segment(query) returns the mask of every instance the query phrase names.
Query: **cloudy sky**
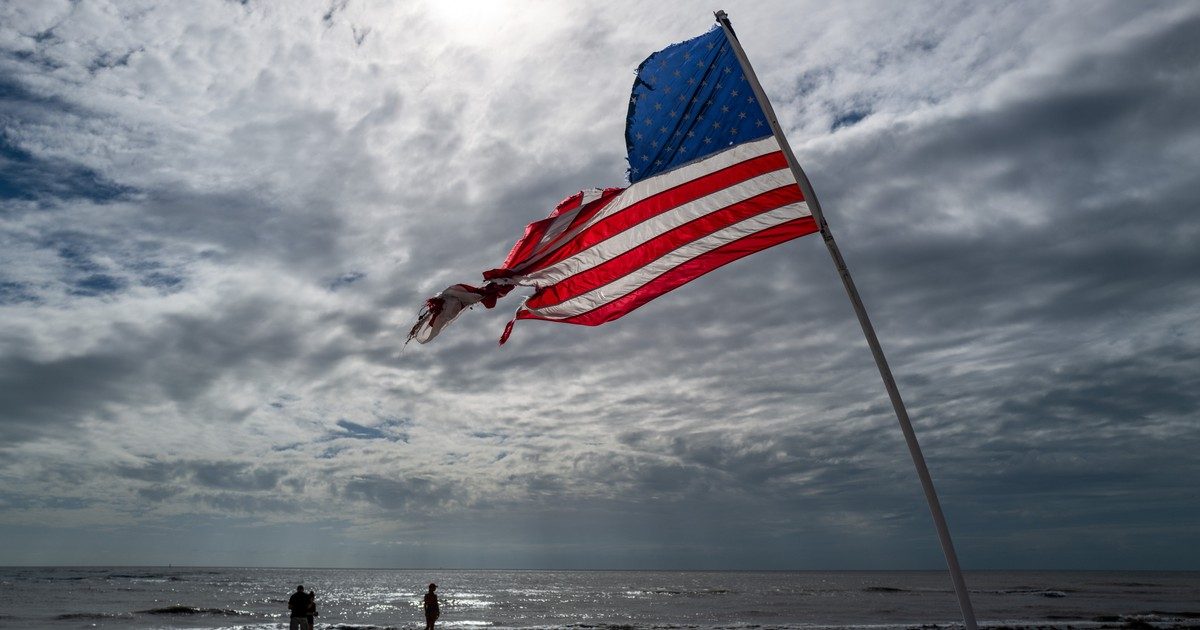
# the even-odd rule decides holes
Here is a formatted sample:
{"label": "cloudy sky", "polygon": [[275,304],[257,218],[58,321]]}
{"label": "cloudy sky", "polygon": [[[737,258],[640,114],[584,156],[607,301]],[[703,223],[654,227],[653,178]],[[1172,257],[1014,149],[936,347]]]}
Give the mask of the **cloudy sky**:
{"label": "cloudy sky", "polygon": [[[675,2],[123,2],[49,0],[0,4],[0,564],[173,564],[306,566],[624,568],[937,568],[944,565],[919,485],[869,352],[821,239],[809,236],[727,266],[598,329],[524,321],[502,349],[495,342],[519,298],[466,314],[429,346],[403,343],[424,298],[499,264],[522,228],[578,189],[624,183],[624,115],[635,66],[652,51],[709,29],[714,6]],[[728,2],[728,11],[827,214],[887,351],[924,448],[965,568],[1200,568],[1200,79],[1200,5],[1189,3]]]}

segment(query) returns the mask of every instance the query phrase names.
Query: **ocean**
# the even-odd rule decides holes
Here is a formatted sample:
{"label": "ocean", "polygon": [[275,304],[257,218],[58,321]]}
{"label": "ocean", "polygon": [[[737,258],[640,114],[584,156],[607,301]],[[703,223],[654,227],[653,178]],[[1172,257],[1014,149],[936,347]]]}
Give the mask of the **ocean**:
{"label": "ocean", "polygon": [[[428,582],[438,582],[442,611],[439,629],[700,630],[864,630],[953,629],[962,625],[948,574],[941,572],[567,571],[104,567],[72,568],[0,567],[0,628],[212,628],[248,630],[286,628],[286,600],[299,582],[315,590],[319,609],[317,628],[349,630],[424,628],[420,602]],[[1025,572],[997,571],[966,574],[981,627],[1073,630],[1100,628],[1200,628],[1200,572]]]}

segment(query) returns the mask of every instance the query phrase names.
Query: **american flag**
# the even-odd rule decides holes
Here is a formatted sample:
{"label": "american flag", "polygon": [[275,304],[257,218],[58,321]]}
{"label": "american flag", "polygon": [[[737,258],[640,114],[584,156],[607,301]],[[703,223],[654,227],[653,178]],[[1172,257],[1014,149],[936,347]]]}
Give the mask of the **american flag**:
{"label": "american flag", "polygon": [[817,231],[817,225],[724,31],[717,27],[702,36],[673,45],[651,55],[639,66],[629,103],[626,130],[629,187],[581,191],[561,202],[547,218],[529,225],[500,268],[484,272],[484,286],[455,285],[428,300],[408,338],[427,343],[463,310],[479,302],[489,308],[516,286],[534,287],[534,292],[523,300],[499,341],[505,343],[517,319],[535,319],[592,326],[615,320],[657,297],[727,263],[760,250]]}

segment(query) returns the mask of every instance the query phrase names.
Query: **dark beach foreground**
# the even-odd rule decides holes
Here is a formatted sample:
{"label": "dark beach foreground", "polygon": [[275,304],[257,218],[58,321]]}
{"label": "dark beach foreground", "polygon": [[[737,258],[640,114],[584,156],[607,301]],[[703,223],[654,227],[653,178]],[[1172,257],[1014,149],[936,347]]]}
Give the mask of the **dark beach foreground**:
{"label": "dark beach foreground", "polygon": [[[0,626],[15,628],[286,628],[286,598],[299,582],[316,590],[320,613],[316,627],[337,629],[424,628],[419,602],[428,582],[437,581],[442,602],[441,628],[557,628],[587,630],[780,630],[847,629],[882,630],[958,628],[962,624],[948,577],[944,572],[743,572],[399,570],[122,567],[60,568],[0,568]],[[1200,628],[1200,573],[1190,572],[969,572],[967,579],[981,627],[1048,630]]]}

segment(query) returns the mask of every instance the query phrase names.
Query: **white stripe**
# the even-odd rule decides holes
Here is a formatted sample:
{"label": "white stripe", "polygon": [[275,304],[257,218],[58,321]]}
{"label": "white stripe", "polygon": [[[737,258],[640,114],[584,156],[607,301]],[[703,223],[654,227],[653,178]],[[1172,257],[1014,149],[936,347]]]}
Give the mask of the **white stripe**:
{"label": "white stripe", "polygon": [[[626,208],[644,199],[745,161],[782,150],[773,135],[763,139],[738,145],[695,162],[635,183],[622,192],[603,209],[586,222],[571,230],[566,237],[561,239],[558,246],[570,242],[580,233],[601,220]],[[524,262],[519,261],[513,268],[518,274],[558,248],[558,247],[531,256]]]}
{"label": "white stripe", "polygon": [[544,287],[558,282],[635,249],[673,229],[704,216],[723,209],[754,196],[796,182],[789,169],[785,168],[757,176],[725,189],[719,190],[653,217],[559,262],[521,277],[517,282],[525,286]]}
{"label": "white stripe", "polygon": [[536,315],[549,319],[563,319],[582,314],[619,299],[629,294],[670,270],[702,254],[749,235],[801,217],[810,216],[806,202],[798,202],[752,217],[707,236],[687,244],[665,255],[628,275],[619,278],[608,284],[561,303],[540,308],[525,308]]}

